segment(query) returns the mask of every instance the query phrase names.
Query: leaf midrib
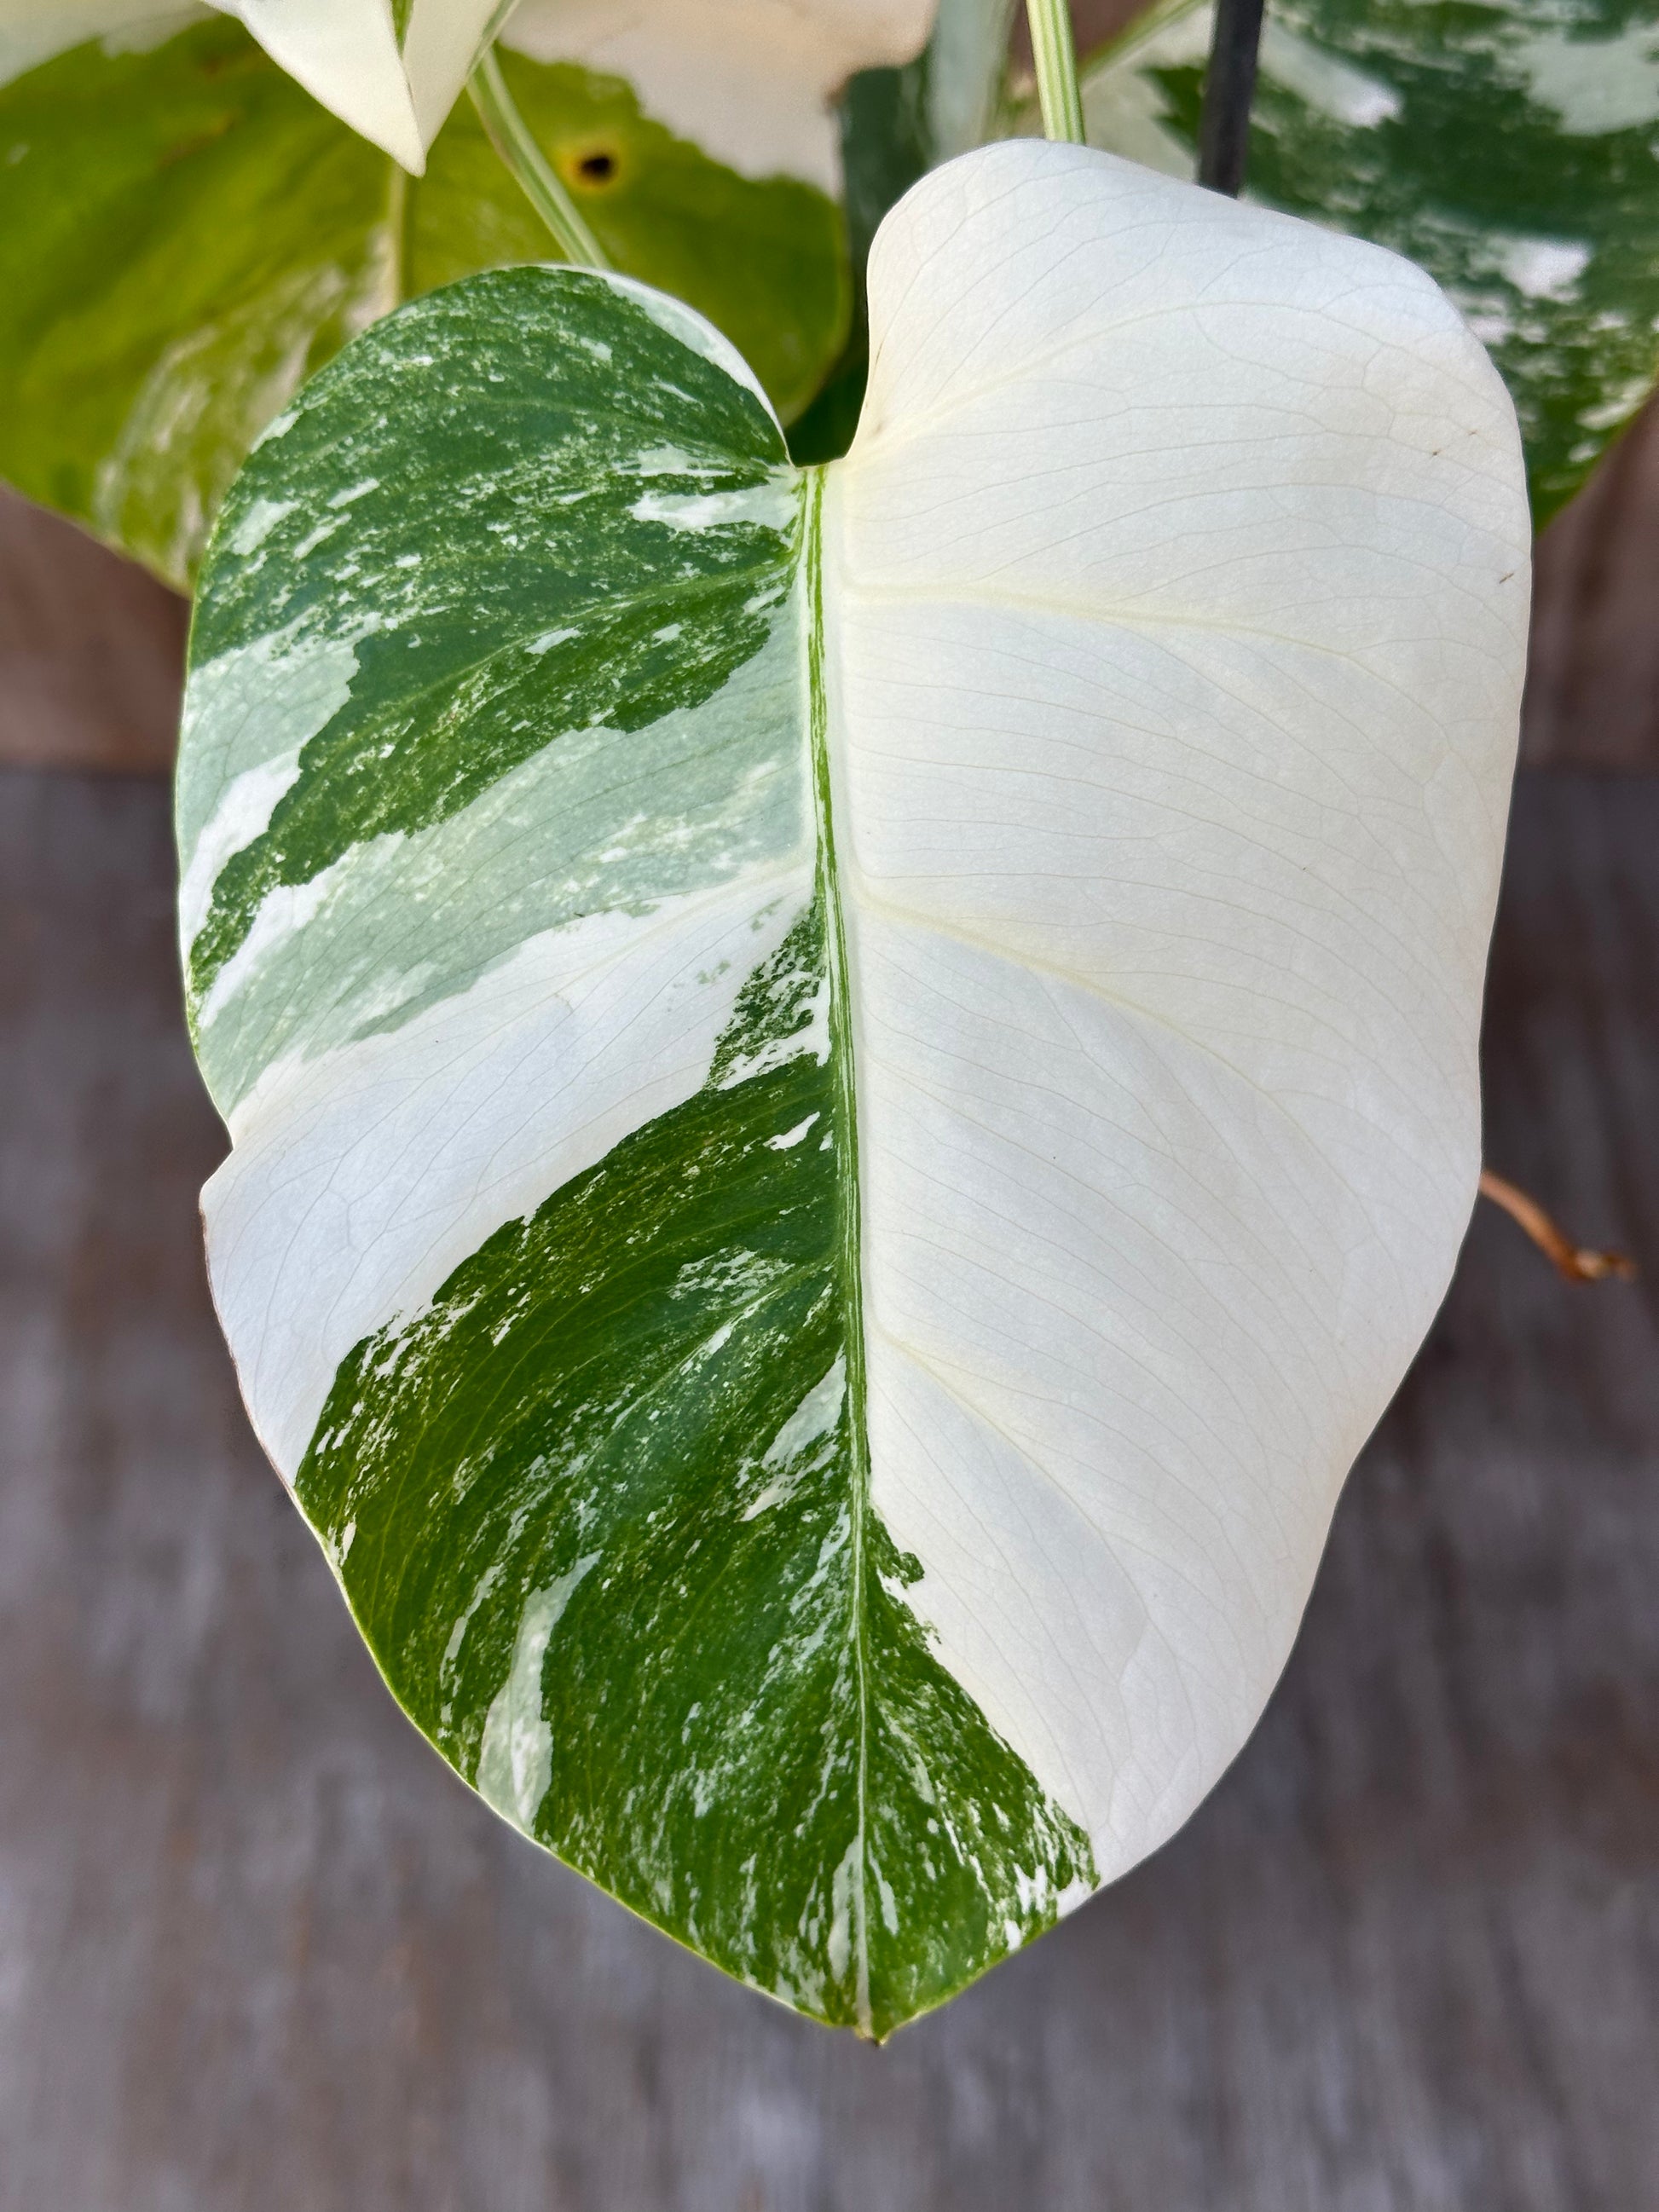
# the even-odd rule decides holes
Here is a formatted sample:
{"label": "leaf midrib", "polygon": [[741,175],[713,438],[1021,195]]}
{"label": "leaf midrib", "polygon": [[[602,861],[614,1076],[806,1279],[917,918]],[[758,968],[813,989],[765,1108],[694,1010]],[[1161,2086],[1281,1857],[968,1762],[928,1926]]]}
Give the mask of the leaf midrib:
{"label": "leaf midrib", "polygon": [[823,564],[823,506],[825,469],[805,471],[803,526],[811,756],[817,850],[817,879],[823,904],[830,991],[830,1050],[836,1093],[837,1188],[840,1201],[836,1260],[842,1308],[851,1487],[849,1533],[851,1637],[857,1699],[857,1754],[855,1859],[852,1904],[857,2033],[874,2039],[868,1960],[866,1811],[869,1719],[866,1589],[870,1470],[862,1300],[861,1224],[857,1107],[848,950],[836,851],[829,743]]}

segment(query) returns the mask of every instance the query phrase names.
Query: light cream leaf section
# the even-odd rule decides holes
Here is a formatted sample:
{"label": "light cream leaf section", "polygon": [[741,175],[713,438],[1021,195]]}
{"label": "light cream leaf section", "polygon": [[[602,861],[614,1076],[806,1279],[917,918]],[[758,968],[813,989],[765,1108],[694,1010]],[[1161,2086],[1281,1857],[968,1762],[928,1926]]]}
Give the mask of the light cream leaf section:
{"label": "light cream leaf section", "polygon": [[1443,1296],[1473,1200],[1480,1146],[1476,1039],[1524,669],[1530,532],[1513,410],[1486,356],[1431,279],[1393,255],[1083,149],[1017,141],[936,170],[887,219],[869,266],[873,360],[864,422],[826,497],[825,578],[838,846],[855,1010],[873,1502],[926,1573],[910,1594],[951,1672],[1091,1840],[1103,1879],[1156,1847],[1209,1789],[1254,1723],[1290,1649],[1341,1483]]}

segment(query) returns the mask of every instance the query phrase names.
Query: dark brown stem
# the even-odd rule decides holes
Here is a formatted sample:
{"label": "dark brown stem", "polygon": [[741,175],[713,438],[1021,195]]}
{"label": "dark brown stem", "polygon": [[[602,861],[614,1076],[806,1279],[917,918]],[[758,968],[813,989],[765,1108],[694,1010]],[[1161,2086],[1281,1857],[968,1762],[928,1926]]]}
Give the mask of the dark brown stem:
{"label": "dark brown stem", "polygon": [[1487,1169],[1480,1176],[1480,1192],[1506,1212],[1569,1282],[1582,1283],[1612,1278],[1632,1279],[1638,1273],[1634,1261],[1623,1253],[1576,1247],[1547,1212],[1524,1191]]}
{"label": "dark brown stem", "polygon": [[1250,116],[1264,14],[1264,0],[1216,0],[1212,42],[1205,82],[1200,123],[1198,182],[1210,189],[1236,198],[1243,187],[1248,155]]}

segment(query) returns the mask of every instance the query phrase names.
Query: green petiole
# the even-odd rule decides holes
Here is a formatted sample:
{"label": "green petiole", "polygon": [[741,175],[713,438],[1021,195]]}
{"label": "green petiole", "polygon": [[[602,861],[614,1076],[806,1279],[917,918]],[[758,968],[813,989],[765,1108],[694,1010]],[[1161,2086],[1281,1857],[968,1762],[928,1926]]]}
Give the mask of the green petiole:
{"label": "green petiole", "polygon": [[1085,143],[1085,135],[1068,0],[1026,0],[1040,107],[1046,137],[1051,141]]}
{"label": "green petiole", "polygon": [[485,48],[468,82],[468,89],[492,145],[540,216],[567,261],[603,270],[611,268],[611,262],[532,135],[506,84],[493,44]]}

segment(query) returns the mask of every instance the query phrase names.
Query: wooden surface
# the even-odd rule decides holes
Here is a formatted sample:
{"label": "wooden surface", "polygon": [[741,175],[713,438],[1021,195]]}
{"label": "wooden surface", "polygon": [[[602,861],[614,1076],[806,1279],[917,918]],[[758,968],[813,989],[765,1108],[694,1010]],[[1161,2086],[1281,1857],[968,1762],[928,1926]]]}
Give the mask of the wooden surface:
{"label": "wooden surface", "polygon": [[1525,757],[1533,765],[1659,770],[1659,403],[1653,403],[1611,451],[1583,492],[1557,517],[1540,542],[1535,575],[1530,668],[1524,720]]}
{"label": "wooden surface", "polygon": [[676,1950],[512,1834],[452,1778],[397,1714],[348,1623],[325,1565],[246,1432],[203,1285],[194,1197],[222,1141],[192,1072],[177,1010],[166,796],[158,781],[10,772],[0,775],[0,2212],[1656,2212],[1659,2191],[1659,781],[1534,776],[1522,787],[1494,973],[1489,1042],[1492,1162],[1559,1206],[1583,1237],[1629,1242],[1648,1262],[1644,1284],[1570,1291],[1490,1208],[1477,1222],[1446,1312],[1346,1492],[1300,1644],[1265,1723],[1212,1800],[1166,1850],[957,2002],[875,2052],[793,2020]]}
{"label": "wooden surface", "polygon": [[174,751],[187,612],[178,595],[66,523],[0,485],[0,763],[158,775],[169,773]]}

